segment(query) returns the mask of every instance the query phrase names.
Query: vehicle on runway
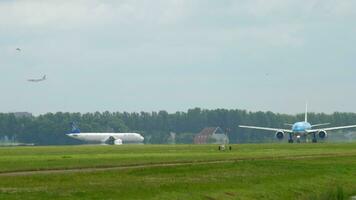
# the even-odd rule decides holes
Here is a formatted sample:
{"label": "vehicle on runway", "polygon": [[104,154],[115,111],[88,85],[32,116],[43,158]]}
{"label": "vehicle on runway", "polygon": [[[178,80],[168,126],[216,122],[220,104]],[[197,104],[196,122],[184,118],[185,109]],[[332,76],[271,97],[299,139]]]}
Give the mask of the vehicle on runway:
{"label": "vehicle on runway", "polygon": [[317,129],[312,129],[314,128],[330,124],[328,123],[319,124],[311,125],[307,120],[307,104],[306,106],[305,117],[304,121],[300,122],[297,122],[293,124],[285,124],[291,126],[291,129],[272,128],[266,127],[251,126],[239,125],[239,127],[244,128],[262,130],[271,131],[275,131],[275,137],[280,140],[284,139],[285,133],[289,133],[289,137],[288,141],[289,143],[293,143],[295,138],[298,142],[300,142],[301,137],[306,137],[310,135],[312,135],[312,142],[315,143],[317,142],[317,137],[321,139],[325,139],[327,136],[327,131],[338,130],[342,129],[355,128],[356,126],[356,125],[341,126]]}
{"label": "vehicle on runway", "polygon": [[40,82],[46,80],[46,76],[45,74],[42,78],[38,79],[28,79],[29,82]]}
{"label": "vehicle on runway", "polygon": [[93,133],[95,132],[89,133],[81,133],[79,128],[74,124],[76,123],[72,123],[72,129],[70,133],[65,135],[73,138],[84,141],[93,143],[97,143],[113,145],[121,145],[127,143],[143,143],[144,139],[145,138],[141,135],[137,133]]}

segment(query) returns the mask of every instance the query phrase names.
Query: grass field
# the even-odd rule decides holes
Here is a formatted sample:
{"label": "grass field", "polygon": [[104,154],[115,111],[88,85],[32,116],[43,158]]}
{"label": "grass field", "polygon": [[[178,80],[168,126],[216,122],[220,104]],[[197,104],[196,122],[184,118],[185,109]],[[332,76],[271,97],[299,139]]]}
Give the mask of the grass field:
{"label": "grass field", "polygon": [[209,200],[214,199],[347,199],[356,194],[356,143],[338,144],[321,143],[323,144],[256,144],[232,145],[232,151],[219,152],[216,145],[139,145],[105,146],[64,146],[42,147],[0,147],[0,199],[205,199]]}

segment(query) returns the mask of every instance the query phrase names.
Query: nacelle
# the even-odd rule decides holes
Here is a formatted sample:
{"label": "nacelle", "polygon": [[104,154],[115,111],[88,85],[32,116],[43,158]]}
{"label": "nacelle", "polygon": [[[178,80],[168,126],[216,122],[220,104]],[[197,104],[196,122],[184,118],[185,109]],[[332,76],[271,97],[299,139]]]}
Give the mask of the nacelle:
{"label": "nacelle", "polygon": [[277,131],[275,135],[276,138],[280,140],[282,140],[284,137],[284,132],[282,131]]}
{"label": "nacelle", "polygon": [[114,140],[114,145],[122,145],[122,140],[121,139],[118,139]]}
{"label": "nacelle", "polygon": [[318,133],[318,137],[322,139],[325,139],[327,136],[327,132],[323,130],[320,130]]}

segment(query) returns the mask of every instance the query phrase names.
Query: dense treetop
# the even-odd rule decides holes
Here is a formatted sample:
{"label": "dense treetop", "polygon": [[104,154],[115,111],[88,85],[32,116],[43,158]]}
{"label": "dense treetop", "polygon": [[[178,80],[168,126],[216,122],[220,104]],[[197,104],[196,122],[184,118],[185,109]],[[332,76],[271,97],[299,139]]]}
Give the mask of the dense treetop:
{"label": "dense treetop", "polygon": [[[278,114],[271,112],[249,112],[245,110],[236,110],[220,109],[210,110],[195,108],[184,112],[169,113],[165,111],[132,113],[124,112],[103,112],[87,113],[83,114],[79,113],[49,113],[37,116],[30,116],[20,117],[10,113],[0,114],[0,138],[13,138],[18,142],[39,144],[39,145],[62,144],[77,144],[81,142],[64,135],[70,131],[70,122],[76,122],[79,126],[82,132],[138,132],[144,135],[146,143],[167,143],[171,132],[176,133],[177,137],[176,143],[191,143],[193,136],[205,127],[214,126],[218,126],[225,130],[229,129],[228,135],[231,143],[256,142],[264,142],[274,140],[274,133],[249,130],[238,128],[238,124],[285,128],[290,128],[284,124],[304,120],[304,114],[291,115],[283,114]],[[308,113],[309,122],[313,124],[329,122],[334,126],[352,124],[356,124],[356,113],[342,113],[336,112],[332,114],[316,113]]]}

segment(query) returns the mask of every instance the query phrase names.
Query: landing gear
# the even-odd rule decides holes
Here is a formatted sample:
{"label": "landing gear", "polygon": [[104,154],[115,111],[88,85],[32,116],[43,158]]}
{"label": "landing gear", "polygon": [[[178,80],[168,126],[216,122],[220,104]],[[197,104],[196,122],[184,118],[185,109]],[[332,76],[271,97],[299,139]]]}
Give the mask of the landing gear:
{"label": "landing gear", "polygon": [[288,143],[293,143],[294,141],[293,142],[293,137],[292,133],[289,133],[289,138]]}
{"label": "landing gear", "polygon": [[313,133],[313,136],[312,143],[317,143],[316,133]]}
{"label": "landing gear", "polygon": [[299,135],[296,136],[297,140],[296,138],[297,143],[301,143],[301,136]]}

